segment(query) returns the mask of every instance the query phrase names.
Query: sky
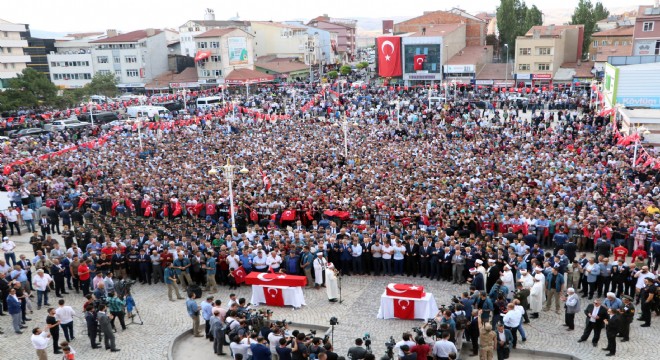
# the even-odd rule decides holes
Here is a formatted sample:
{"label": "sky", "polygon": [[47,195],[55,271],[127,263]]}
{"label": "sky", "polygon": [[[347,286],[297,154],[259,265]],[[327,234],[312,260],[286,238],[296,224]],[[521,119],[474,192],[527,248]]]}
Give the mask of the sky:
{"label": "sky", "polygon": [[[31,29],[54,32],[103,31],[109,29],[116,29],[124,32],[152,27],[157,28],[177,28],[188,20],[202,19],[206,8],[214,8],[217,20],[225,20],[238,15],[245,20],[280,21],[296,19],[308,20],[325,13],[332,17],[354,18],[358,17],[367,18],[412,17],[421,15],[423,11],[434,10],[446,10],[459,6],[470,13],[475,13],[483,11],[494,12],[500,1],[496,0],[378,0],[336,0],[326,1],[304,0],[238,0],[231,1],[189,0],[180,1],[166,0],[115,0],[109,1],[87,0],[23,0],[12,2],[12,6],[3,6],[0,17],[9,22],[30,24]],[[572,11],[579,0],[526,0],[527,6],[536,5],[543,11],[555,11],[559,9]],[[648,0],[641,2],[626,0],[601,0],[603,4],[609,9],[632,7],[641,4],[652,4],[654,0]]]}

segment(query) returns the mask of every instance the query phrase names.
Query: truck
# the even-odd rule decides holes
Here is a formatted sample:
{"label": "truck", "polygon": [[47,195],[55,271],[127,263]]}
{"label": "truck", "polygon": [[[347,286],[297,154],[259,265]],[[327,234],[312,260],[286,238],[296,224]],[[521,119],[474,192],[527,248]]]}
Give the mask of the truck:
{"label": "truck", "polygon": [[126,113],[129,118],[147,117],[153,120],[157,114],[161,119],[164,115],[168,115],[170,112],[168,109],[162,106],[148,106],[132,106],[127,108]]}

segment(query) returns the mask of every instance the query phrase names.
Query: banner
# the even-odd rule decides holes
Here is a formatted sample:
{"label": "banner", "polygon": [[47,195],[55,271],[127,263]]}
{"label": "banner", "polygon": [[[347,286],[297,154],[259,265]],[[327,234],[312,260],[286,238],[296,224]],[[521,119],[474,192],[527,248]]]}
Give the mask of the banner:
{"label": "banner", "polygon": [[[235,280],[236,284],[240,284],[245,282],[246,272],[243,266],[241,266],[235,270],[231,273]],[[268,298],[268,296],[265,297]]]}
{"label": "banner", "polygon": [[423,66],[426,59],[426,55],[421,54],[419,55],[415,55],[414,58],[414,70],[417,71],[423,70]]}
{"label": "banner", "polygon": [[231,65],[243,64],[247,64],[248,62],[247,41],[245,37],[231,37],[227,39],[228,43],[229,63]]}
{"label": "banner", "polygon": [[401,48],[401,38],[394,36],[386,36],[377,38],[378,64],[378,68],[379,76],[384,77],[397,77],[402,75]]}

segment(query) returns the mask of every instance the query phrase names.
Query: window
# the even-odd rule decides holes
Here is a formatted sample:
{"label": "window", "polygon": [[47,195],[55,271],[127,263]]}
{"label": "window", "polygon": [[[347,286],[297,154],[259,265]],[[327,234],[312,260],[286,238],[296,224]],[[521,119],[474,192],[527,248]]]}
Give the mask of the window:
{"label": "window", "polygon": [[518,69],[518,70],[523,71],[529,71],[530,69],[530,65],[528,64],[519,64]]}
{"label": "window", "polygon": [[3,64],[5,70],[6,69],[8,68],[8,64],[6,63]]}
{"label": "window", "polygon": [[606,46],[607,45],[607,41],[606,40],[602,40],[601,43],[602,46]]}
{"label": "window", "polygon": [[51,62],[51,67],[57,67],[57,65],[58,67],[57,62]]}
{"label": "window", "polygon": [[218,55],[213,55],[210,57],[210,61],[213,62],[221,62],[221,57]]}
{"label": "window", "polygon": [[97,58],[97,62],[100,63],[108,63],[108,57],[106,56],[98,56]]}
{"label": "window", "polygon": [[552,48],[546,47],[542,47],[537,49],[538,55],[552,55]]}
{"label": "window", "polygon": [[203,49],[207,48],[208,43],[206,42],[198,42],[197,45],[198,48]]}
{"label": "window", "polygon": [[125,62],[128,63],[136,63],[137,61],[137,57],[135,56],[125,56]]}
{"label": "window", "polygon": [[203,77],[210,77],[211,75],[211,71],[209,70],[202,69],[200,72],[200,76]]}
{"label": "window", "polygon": [[218,42],[210,42],[210,48],[219,48],[220,46],[219,47],[220,43]]}
{"label": "window", "polygon": [[619,45],[619,41],[614,41],[614,46],[618,46]]}
{"label": "window", "polygon": [[660,55],[660,40],[657,40],[655,46],[655,53],[653,54],[657,55]]}
{"label": "window", "polygon": [[539,63],[541,64],[537,64],[537,70],[540,71],[549,71],[550,69],[550,64],[544,63]]}
{"label": "window", "polygon": [[531,48],[520,48],[519,53],[521,55],[531,55]]}
{"label": "window", "polygon": [[113,59],[114,63],[120,63],[121,61],[119,56],[114,56]]}
{"label": "window", "polygon": [[213,76],[217,77],[222,75],[222,70],[213,70],[212,72]]}
{"label": "window", "polygon": [[592,61],[596,61],[596,54],[593,54],[592,57]]}
{"label": "window", "polygon": [[648,22],[644,22],[643,25],[643,32],[650,32],[654,30],[654,22],[652,21]]}
{"label": "window", "polygon": [[110,70],[100,70],[96,72],[100,75],[109,75],[111,73]]}
{"label": "window", "polygon": [[598,47],[598,42],[599,41],[595,40],[593,42],[593,47]]}
{"label": "window", "polygon": [[7,53],[12,53],[12,48],[11,47],[7,47],[7,49],[6,47]]}
{"label": "window", "polygon": [[126,70],[126,76],[129,77],[138,77],[139,75],[139,71],[136,69],[128,69],[130,70]]}
{"label": "window", "polygon": [[115,70],[115,76],[120,77],[121,77],[121,70]]}
{"label": "window", "polygon": [[3,32],[4,36],[4,37],[8,37],[8,32],[6,31]]}

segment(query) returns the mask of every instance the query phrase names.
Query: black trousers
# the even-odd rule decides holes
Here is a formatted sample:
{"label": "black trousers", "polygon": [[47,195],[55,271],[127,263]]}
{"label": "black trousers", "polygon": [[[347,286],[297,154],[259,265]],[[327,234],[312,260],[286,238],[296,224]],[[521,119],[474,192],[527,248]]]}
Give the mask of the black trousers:
{"label": "black trousers", "polygon": [[373,265],[374,275],[378,276],[381,274],[382,270],[382,258],[380,257],[374,257],[372,261],[373,261]]}
{"label": "black trousers", "polygon": [[98,346],[97,341],[96,343],[97,335],[97,328],[95,327],[92,329],[91,330],[88,326],[88,336],[90,340],[91,346],[94,347]]}
{"label": "black trousers", "polygon": [[593,331],[594,334],[592,339],[592,343],[597,344],[599,340],[602,329],[602,327],[595,326],[597,325],[591,321],[587,321],[586,324],[584,332],[580,340],[586,341],[589,337],[592,331]]}
{"label": "black trousers", "polygon": [[642,310],[641,318],[644,322],[645,325],[650,325],[651,321],[651,313],[653,305],[652,303],[646,303],[646,301],[642,301],[641,312]]}
{"label": "black trousers", "polygon": [[60,351],[59,342],[59,324],[58,327],[54,327],[50,329],[50,334],[53,342],[53,346],[54,352],[58,352]]}
{"label": "black trousers", "polygon": [[565,324],[569,326],[567,327],[570,329],[574,329],[575,326],[574,325],[575,314],[573,313],[574,314],[565,313]]}
{"label": "black trousers", "polygon": [[513,348],[516,348],[517,344],[517,339],[518,327],[511,327],[505,326],[505,329],[509,329],[512,335],[513,340],[512,343]]}
{"label": "black trousers", "polygon": [[630,326],[630,322],[625,319],[621,322],[620,335],[622,336],[623,340],[628,340],[629,338]]}
{"label": "black trousers", "polygon": [[587,283],[588,287],[588,294],[589,298],[591,298],[593,297],[595,292],[596,292],[597,286],[597,282],[589,282]]}
{"label": "black trousers", "polygon": [[615,354],[616,352],[616,334],[614,333],[606,333],[607,341],[607,347],[606,347],[610,354]]}
{"label": "black trousers", "polygon": [[110,313],[114,316],[112,320],[111,319],[112,328],[115,329],[115,319],[119,319],[120,326],[121,326],[124,331],[126,329],[125,318],[125,313],[122,311],[118,312],[112,312]]}

